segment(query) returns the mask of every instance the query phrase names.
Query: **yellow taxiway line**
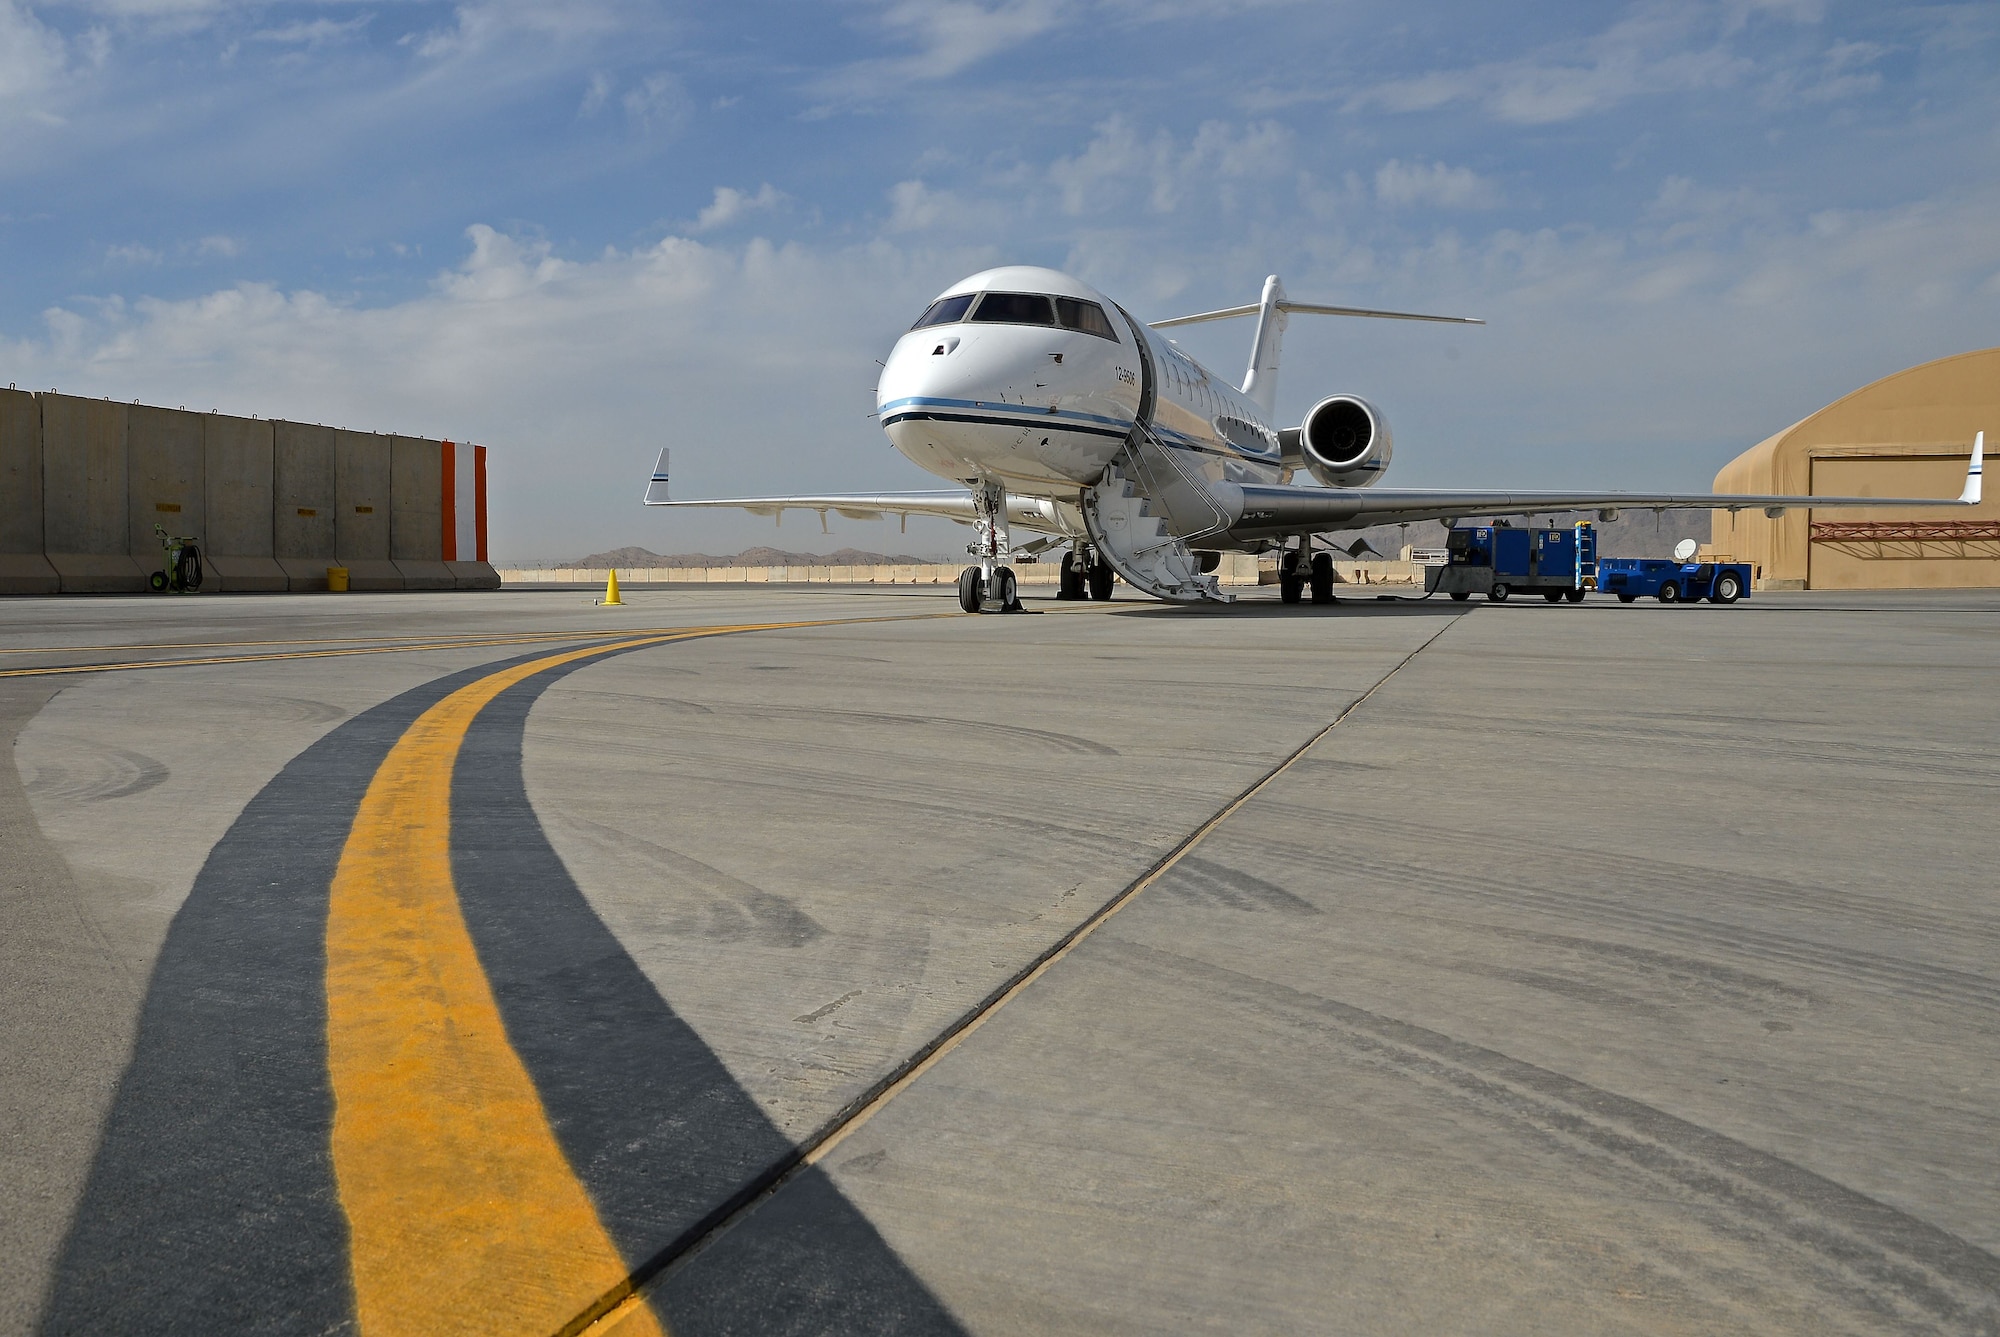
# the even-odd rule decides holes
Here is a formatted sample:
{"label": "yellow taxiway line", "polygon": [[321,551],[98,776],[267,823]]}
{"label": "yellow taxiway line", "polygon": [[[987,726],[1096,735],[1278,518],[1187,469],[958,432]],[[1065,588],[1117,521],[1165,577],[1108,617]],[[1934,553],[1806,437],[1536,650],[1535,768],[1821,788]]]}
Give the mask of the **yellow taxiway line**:
{"label": "yellow taxiway line", "polygon": [[[450,783],[459,748],[475,716],[500,693],[536,673],[589,656],[666,640],[625,640],[542,658],[484,677],[450,695],[417,719],[385,757],[359,807],[333,881],[327,931],[328,1053],[335,1103],[332,1149],[339,1195],[350,1226],[350,1256],[359,1325],[363,1334],[550,1333],[564,1325],[583,1299],[629,1295],[628,1269],[557,1141],[532,1079],[511,1044],[458,903],[451,867]],[[634,1332],[663,1331],[648,1320]]]}
{"label": "yellow taxiway line", "polygon": [[359,1326],[365,1337],[573,1332],[611,1320],[621,1334],[662,1334],[664,1329],[635,1294],[632,1274],[558,1142],[532,1077],[513,1047],[459,904],[451,860],[451,784],[459,750],[476,716],[505,690],[551,668],[611,653],[715,635],[951,616],[925,615],[678,628],[555,653],[493,672],[455,691],[420,715],[387,753],[359,805],[332,882],[326,933],[327,1049],[335,1104],[331,1147],[339,1196],[349,1226],[351,1271]]}

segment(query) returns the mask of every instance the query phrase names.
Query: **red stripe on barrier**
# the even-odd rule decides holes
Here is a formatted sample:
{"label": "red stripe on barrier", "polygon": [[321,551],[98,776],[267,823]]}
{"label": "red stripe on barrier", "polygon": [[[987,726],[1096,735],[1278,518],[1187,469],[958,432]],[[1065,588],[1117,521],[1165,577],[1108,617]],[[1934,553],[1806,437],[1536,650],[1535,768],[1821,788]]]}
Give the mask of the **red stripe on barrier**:
{"label": "red stripe on barrier", "polygon": [[449,562],[457,560],[457,537],[454,466],[455,447],[453,442],[446,440],[441,443],[441,498],[442,560]]}

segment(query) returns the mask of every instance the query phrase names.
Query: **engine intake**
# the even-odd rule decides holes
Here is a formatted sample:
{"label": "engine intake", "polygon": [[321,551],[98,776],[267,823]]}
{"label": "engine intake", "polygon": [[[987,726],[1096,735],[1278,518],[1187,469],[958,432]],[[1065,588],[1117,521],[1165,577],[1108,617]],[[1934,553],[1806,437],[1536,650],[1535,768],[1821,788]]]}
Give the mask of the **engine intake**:
{"label": "engine intake", "polygon": [[1299,449],[1305,466],[1322,485],[1343,488],[1369,487],[1380,481],[1392,458],[1392,436],[1386,420],[1374,406],[1358,396],[1339,394],[1323,399],[1308,412],[1298,433]]}

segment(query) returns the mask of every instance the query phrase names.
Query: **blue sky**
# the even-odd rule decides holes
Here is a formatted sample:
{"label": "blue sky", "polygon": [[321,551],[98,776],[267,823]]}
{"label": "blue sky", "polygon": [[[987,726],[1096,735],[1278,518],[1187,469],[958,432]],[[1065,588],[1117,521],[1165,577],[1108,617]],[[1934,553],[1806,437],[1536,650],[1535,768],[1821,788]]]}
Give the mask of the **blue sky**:
{"label": "blue sky", "polygon": [[[2000,6],[1786,2],[1654,5],[1046,0],[779,4],[256,4],[222,0],[0,2],[0,382],[483,441],[493,447],[495,555],[542,560],[618,544],[717,550],[773,539],[768,520],[642,513],[634,502],[656,446],[672,444],[683,494],[929,486],[868,420],[876,361],[929,296],[976,267],[1018,260],[1067,268],[1151,319],[1250,300],[1271,271],[1299,298],[1483,315],[1484,330],[1295,319],[1280,384],[1281,418],[1337,388],[1369,395],[1395,424],[1400,484],[1700,486],[1733,454],[1851,388],[1912,363],[2000,340]],[[787,545],[951,550],[957,530],[841,523],[829,540],[796,517],[775,536]],[[1240,375],[1248,324],[1196,327],[1183,342],[1214,368]]]}

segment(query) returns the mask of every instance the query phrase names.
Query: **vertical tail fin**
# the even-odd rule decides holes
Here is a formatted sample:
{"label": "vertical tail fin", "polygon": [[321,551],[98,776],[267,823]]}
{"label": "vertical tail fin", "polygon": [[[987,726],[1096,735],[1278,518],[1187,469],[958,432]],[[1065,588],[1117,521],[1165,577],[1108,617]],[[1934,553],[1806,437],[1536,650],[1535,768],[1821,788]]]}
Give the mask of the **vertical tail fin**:
{"label": "vertical tail fin", "polygon": [[1241,391],[1269,415],[1275,411],[1276,385],[1282,339],[1287,323],[1284,294],[1279,276],[1268,276],[1262,293],[1250,362]]}
{"label": "vertical tail fin", "polygon": [[1984,433],[1981,431],[1976,434],[1964,487],[1959,500],[1965,505],[1978,505],[1982,498],[1983,452]]}
{"label": "vertical tail fin", "polygon": [[670,502],[669,489],[669,449],[662,448],[654,471],[650,478],[643,504],[664,504]]}

